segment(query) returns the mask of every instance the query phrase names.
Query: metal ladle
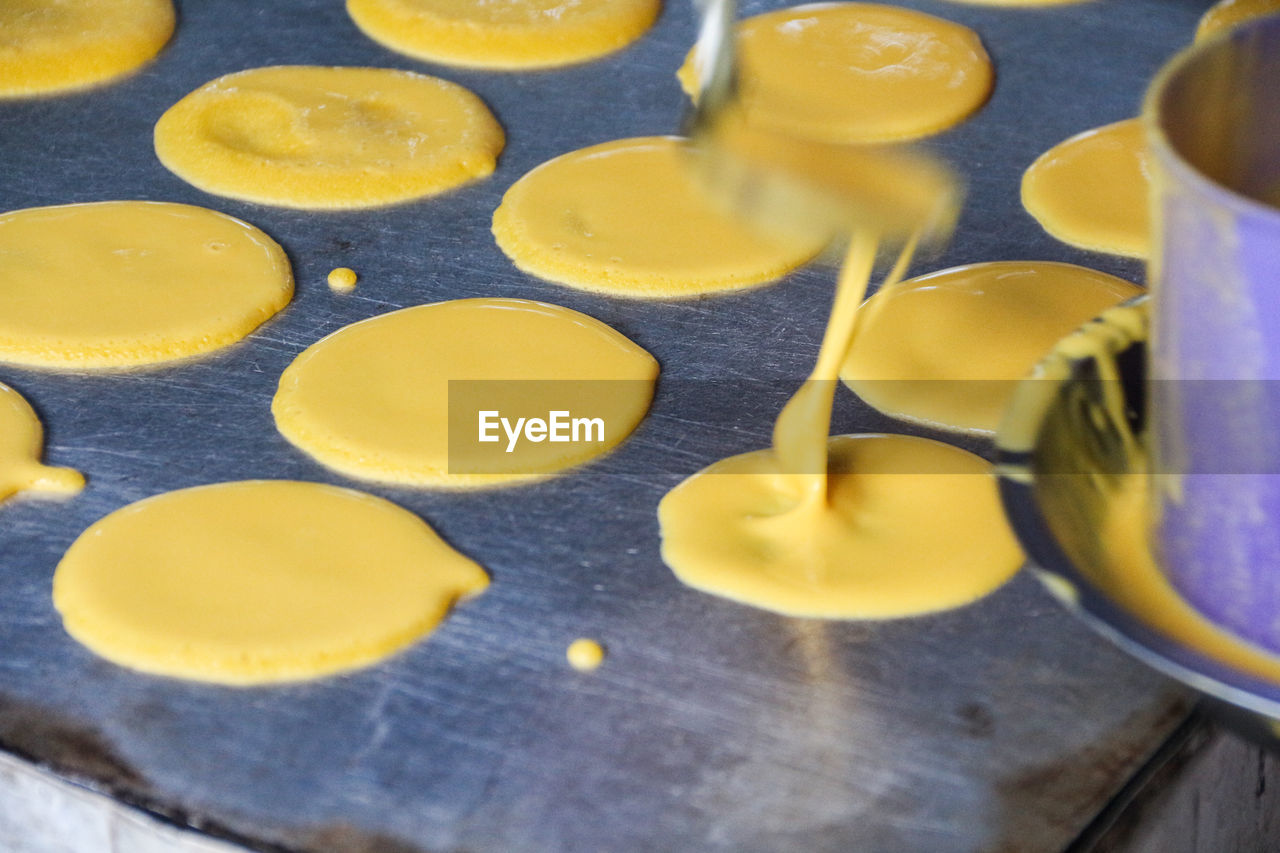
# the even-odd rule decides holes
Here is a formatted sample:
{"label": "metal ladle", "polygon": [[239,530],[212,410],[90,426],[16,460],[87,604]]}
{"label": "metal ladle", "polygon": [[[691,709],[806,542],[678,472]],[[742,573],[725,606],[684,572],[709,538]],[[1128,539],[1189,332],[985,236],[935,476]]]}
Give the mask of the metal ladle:
{"label": "metal ladle", "polygon": [[735,70],[736,0],[694,0],[701,19],[694,54],[696,87],[693,110],[686,124],[686,134],[692,139],[696,171],[714,199],[769,231],[804,234],[829,233],[833,244],[843,248],[854,229],[869,228],[879,233],[882,245],[897,246],[916,236],[924,245],[943,243],[953,231],[963,193],[960,180],[942,160],[916,147],[905,145],[843,145],[815,141],[752,127],[742,111]]}

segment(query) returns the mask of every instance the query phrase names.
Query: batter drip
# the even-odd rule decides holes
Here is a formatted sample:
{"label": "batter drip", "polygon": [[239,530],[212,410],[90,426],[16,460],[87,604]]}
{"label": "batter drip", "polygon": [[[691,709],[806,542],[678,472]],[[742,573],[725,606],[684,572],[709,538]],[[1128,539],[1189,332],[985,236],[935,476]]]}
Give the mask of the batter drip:
{"label": "batter drip", "polygon": [[351,268],[342,267],[331,270],[327,277],[327,283],[331,290],[341,293],[346,293],[354,290],[358,281],[358,276]]}
{"label": "batter drip", "polygon": [[[830,319],[813,374],[782,410],[774,427],[773,448],[724,459],[689,478],[665,496],[659,506],[663,558],[683,583],[708,592],[789,615],[828,618],[890,618],[958,606],[984,596],[1008,579],[1022,563],[1021,551],[1007,527],[989,466],[980,458],[940,443],[911,437],[876,435],[827,437],[836,377],[853,335],[855,315],[871,272],[878,242],[872,234],[856,234],[840,278]],[[909,261],[910,251],[903,253],[885,286],[899,281]]]}
{"label": "batter drip", "polygon": [[573,668],[581,672],[590,672],[596,670],[603,662],[605,655],[605,650],[599,642],[588,638],[581,638],[574,640],[566,649],[566,659]]}
{"label": "batter drip", "polygon": [[83,474],[68,468],[51,467],[41,463],[43,444],[43,431],[37,416],[25,399],[13,389],[0,382],[0,502],[20,492],[30,492],[54,495],[70,495],[80,492],[86,483]]}

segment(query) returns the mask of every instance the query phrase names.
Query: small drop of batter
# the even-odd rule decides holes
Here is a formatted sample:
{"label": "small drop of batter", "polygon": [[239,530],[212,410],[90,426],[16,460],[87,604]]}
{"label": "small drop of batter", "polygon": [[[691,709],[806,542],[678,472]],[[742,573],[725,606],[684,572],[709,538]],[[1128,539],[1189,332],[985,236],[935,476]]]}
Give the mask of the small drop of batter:
{"label": "small drop of batter", "polygon": [[283,308],[293,296],[292,270],[283,249],[262,231],[242,221],[205,208],[160,202],[115,201],[18,210],[0,215],[0,361],[43,367],[84,369],[115,368],[167,361],[209,352],[238,341]]}
{"label": "small drop of batter", "polygon": [[1205,13],[1200,20],[1194,37],[1197,42],[1217,33],[1263,16],[1280,12],[1280,0],[1220,0]]}
{"label": "small drop of batter", "polygon": [[344,267],[334,268],[328,275],[327,282],[329,287],[336,292],[349,292],[355,289],[358,280],[358,276],[352,269]]}
{"label": "small drop of batter", "polygon": [[67,468],[51,467],[41,463],[43,447],[43,431],[37,416],[25,399],[15,390],[0,382],[0,502],[20,492],[29,492],[53,495],[73,495],[84,489],[85,479],[80,472]]}
{"label": "small drop of batter", "polygon": [[490,174],[505,140],[501,128],[481,100],[469,90],[445,80],[411,72],[378,68],[283,66],[244,70],[215,79],[185,97],[163,114],[154,129],[155,150],[162,164],[186,181],[207,192],[253,202],[307,209],[348,209],[386,205],[441,193]]}
{"label": "small drop of batter", "polygon": [[306,349],[283,374],[271,408],[279,431],[290,441],[322,463],[349,476],[405,485],[452,488],[493,486],[542,478],[600,456],[625,440],[647,413],[659,367],[650,354],[603,323],[568,308],[525,300],[482,298],[450,301],[400,310],[348,326]]}
{"label": "small drop of batter", "polygon": [[169,40],[175,28],[175,10],[170,0],[8,0],[0,4],[0,99],[67,92],[109,82],[133,72],[154,57]]}
{"label": "small drop of batter", "polygon": [[882,412],[912,421],[966,431],[994,433],[1019,380],[1024,377],[1056,342],[1107,308],[1142,292],[1141,288],[1109,275],[1071,264],[1021,261],[974,264],[935,272],[881,290],[859,308],[858,331],[840,372],[848,387]]}
{"label": "small drop of batter", "polygon": [[567,286],[618,296],[645,298],[678,298],[751,287],[770,282],[814,257],[826,241],[812,236],[775,237],[755,229],[716,206],[698,182],[687,158],[693,156],[687,141],[672,137],[646,137],[605,143],[560,156],[529,172],[509,188],[493,217],[493,233],[500,249],[524,272]]}
{"label": "small drop of batter", "polygon": [[[976,33],[959,24],[909,9],[869,3],[825,3],[786,8],[748,18],[739,25],[737,35],[739,97],[748,122],[770,130],[836,143],[884,142],[921,138],[957,125],[983,105],[991,92],[994,76],[992,64]],[[695,59],[691,52],[678,74],[683,89],[691,95],[697,90]]]}
{"label": "small drop of batter", "polygon": [[1078,134],[1057,145],[1038,158],[1025,172],[1021,189],[1023,205],[1050,235],[1064,242],[1085,249],[1146,259],[1151,249],[1148,198],[1150,179],[1149,155],[1140,119],[1130,119]]}
{"label": "small drop of batter", "polygon": [[566,658],[572,667],[581,672],[591,672],[598,668],[603,662],[605,655],[605,650],[599,642],[586,638],[580,638],[573,641],[566,650]]}
{"label": "small drop of batter", "polygon": [[89,527],[74,543],[58,565],[53,580],[53,601],[70,635],[96,653],[120,665],[151,673],[232,685],[262,684],[318,677],[375,663],[426,636],[445,616],[455,601],[479,594],[489,583],[483,569],[448,546],[421,519],[388,501],[360,492],[314,483],[283,481],[243,481],[196,487],[158,495],[117,510]]}
{"label": "small drop of batter", "polygon": [[420,59],[454,65],[495,69],[517,69],[559,66],[596,58],[624,47],[649,29],[660,11],[660,0],[488,0],[478,3],[449,0],[347,0],[347,10],[356,25],[369,37],[391,49]]}

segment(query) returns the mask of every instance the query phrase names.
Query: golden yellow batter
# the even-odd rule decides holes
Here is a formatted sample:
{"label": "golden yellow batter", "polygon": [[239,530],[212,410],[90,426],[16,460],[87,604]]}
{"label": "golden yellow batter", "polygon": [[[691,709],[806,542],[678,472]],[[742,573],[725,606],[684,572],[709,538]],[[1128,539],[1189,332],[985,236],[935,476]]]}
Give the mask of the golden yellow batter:
{"label": "golden yellow batter", "polygon": [[129,505],[96,522],[79,537],[58,565],[53,581],[53,599],[69,634],[96,653],[120,665],[152,673],[229,684],[243,685],[311,678],[373,663],[415,642],[438,624],[456,600],[481,593],[489,581],[481,568],[452,549],[415,515],[373,495],[316,483],[265,480],[222,483],[166,493]]}
{"label": "golden yellow batter", "polygon": [[155,56],[171,37],[176,22],[172,0],[6,0],[0,3],[0,98],[29,96],[68,91],[100,84],[132,72]]}
{"label": "golden yellow batter", "polygon": [[[811,378],[785,406],[774,427],[773,448],[724,459],[689,478],[664,497],[659,506],[663,558],[681,580],[694,588],[789,615],[828,618],[889,618],[958,606],[983,596],[1007,580],[1022,563],[1022,553],[1007,526],[989,465],[978,457],[940,443],[912,437],[877,435],[827,437],[837,372],[853,336],[856,313],[872,269],[877,243],[875,235],[857,234],[846,261],[822,346]],[[898,281],[910,260],[905,251],[885,285]]]}
{"label": "golden yellow batter", "polygon": [[328,275],[327,280],[328,285],[334,292],[349,292],[355,288],[358,280],[358,276],[352,269],[344,267],[334,268]]}
{"label": "golden yellow batter", "polygon": [[605,655],[605,650],[599,642],[588,638],[580,638],[573,641],[566,650],[566,658],[572,667],[581,672],[590,672],[598,668],[603,662]]}
{"label": "golden yellow batter", "polygon": [[1109,598],[1156,630],[1179,643],[1244,672],[1280,683],[1280,658],[1273,654],[1215,625],[1188,604],[1172,586],[1156,564],[1148,541],[1149,521],[1149,480],[1146,474],[1136,473],[1119,477],[1119,488],[1108,503],[1109,511],[1099,538],[1108,545],[1104,553],[1107,563],[1089,577]]}
{"label": "golden yellow batter", "polygon": [[659,367],[648,353],[611,328],[590,317],[562,307],[524,300],[484,298],[450,301],[400,310],[348,326],[306,349],[283,374],[272,407],[279,431],[290,441],[326,465],[353,477],[418,486],[479,487],[541,478],[600,456],[627,438],[648,409]]}
{"label": "golden yellow batter", "polygon": [[1195,40],[1199,41],[1219,32],[1259,17],[1280,12],[1280,0],[1220,0],[1205,13],[1200,20],[1195,35]]}
{"label": "golden yellow batter", "polygon": [[29,492],[62,495],[75,494],[83,488],[85,481],[82,474],[72,469],[52,467],[42,464],[43,436],[41,425],[36,415],[24,398],[13,389],[0,382],[0,501],[20,492]]}
{"label": "golden yellow batter", "polygon": [[[1101,502],[1095,559],[1078,560],[1076,566],[1109,599],[1153,629],[1182,644],[1236,669],[1280,683],[1280,657],[1215,625],[1187,603],[1165,577],[1154,558],[1151,543],[1154,490],[1162,490],[1167,494],[1179,492],[1178,475],[1149,473],[1148,435],[1136,435],[1127,428],[1130,420],[1114,354],[1134,340],[1145,340],[1148,334],[1147,305],[1110,309],[1101,323],[1091,323],[1058,344],[1036,368],[1035,377],[1047,381],[1022,383],[1018,406],[1025,417],[1004,422],[998,441],[1006,451],[1029,454],[1036,445],[1043,416],[1080,359],[1095,359],[1101,393],[1090,398],[1102,411],[1082,413],[1107,431],[1107,443],[1116,445],[1107,457],[1113,462],[1120,457],[1128,464],[1129,472],[1108,474],[1081,472],[1099,491],[1080,497],[1082,518],[1092,515],[1091,498]],[[1060,597],[1073,599],[1075,590],[1052,574],[1043,576]],[[1023,466],[1010,466],[1001,473],[1008,478],[1029,483],[1033,474]],[[1051,471],[1058,462],[1048,457],[1042,460]]]}
{"label": "golden yellow batter", "polygon": [[[909,9],[868,3],[826,3],[786,8],[749,18],[740,24],[737,33],[739,96],[749,122],[761,127],[830,142],[855,143],[903,140],[926,136],[956,125],[982,106],[992,89],[993,67],[976,33],[961,25]],[[685,91],[691,94],[698,88],[692,51],[677,74]]]}
{"label": "golden yellow batter", "polygon": [[772,281],[811,259],[826,241],[810,236],[774,237],[763,233],[716,207],[696,178],[687,159],[693,155],[686,141],[675,137],[648,137],[604,143],[561,156],[534,169],[510,187],[493,217],[493,233],[501,250],[523,271],[564,285],[611,295],[644,298],[674,298],[745,288]]}
{"label": "golden yellow batter", "polygon": [[504,143],[503,131],[480,99],[464,87],[434,77],[391,69],[284,66],[252,69],[219,77],[182,99],[162,115],[155,128],[155,150],[162,163],[181,178],[207,192],[254,202],[301,208],[357,208],[384,205],[437,194],[490,174]]}
{"label": "golden yellow batter", "polygon": [[854,392],[881,411],[899,418],[960,430],[994,433],[1016,385],[1057,341],[1110,306],[1143,292],[1136,286],[1109,275],[1071,264],[1020,261],[977,264],[949,269],[914,278],[880,291],[859,309],[858,332],[841,369],[841,377]]}
{"label": "golden yellow batter", "polygon": [[660,0],[489,0],[479,3],[462,0],[347,0],[347,12],[366,35],[387,47],[420,59],[455,65],[499,69],[514,69],[556,66],[588,60],[615,51],[635,40],[651,26],[661,8]]}
{"label": "golden yellow batter", "polygon": [[1130,119],[1077,134],[1044,153],[1027,169],[1022,182],[1023,207],[1056,239],[1086,249],[1142,258],[1149,254],[1150,234],[1148,205],[1149,157],[1140,119]]}
{"label": "golden yellow batter", "polygon": [[884,435],[832,436],[827,447],[829,469],[821,501],[797,500],[802,475],[784,470],[774,452],[765,450],[724,459],[691,477],[666,496],[659,507],[664,559],[685,584],[720,596],[789,615],[825,618],[891,618],[968,604],[998,587],[1020,567],[1022,555],[1004,520],[995,482],[985,461],[957,448],[920,438]]}
{"label": "golden yellow batter", "polygon": [[124,201],[25,209],[0,215],[0,361],[48,367],[76,368],[111,368],[171,360],[207,352],[238,341],[289,303],[293,290],[292,271],[283,250],[269,237],[249,224],[212,210],[185,205],[153,202]]}

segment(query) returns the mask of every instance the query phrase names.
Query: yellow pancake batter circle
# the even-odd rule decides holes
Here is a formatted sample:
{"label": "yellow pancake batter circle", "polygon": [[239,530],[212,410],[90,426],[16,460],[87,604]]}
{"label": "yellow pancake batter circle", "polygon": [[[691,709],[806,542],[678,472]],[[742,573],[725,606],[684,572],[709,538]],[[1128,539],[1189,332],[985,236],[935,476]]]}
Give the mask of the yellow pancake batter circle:
{"label": "yellow pancake batter circle", "polygon": [[405,71],[373,68],[284,66],[252,69],[219,77],[184,98],[162,115],[154,130],[155,151],[161,162],[181,178],[207,192],[253,202],[299,208],[323,209],[379,206],[437,194],[490,174],[504,143],[504,133],[483,102],[469,90],[442,79]]}
{"label": "yellow pancake batter circle", "polygon": [[651,355],[619,333],[595,319],[563,307],[525,300],[481,298],[457,300],[404,309],[348,326],[309,347],[283,373],[271,408],[278,428],[287,439],[325,465],[353,477],[407,485],[454,488],[491,486],[540,478],[593,459],[620,444],[645,417],[659,369]]}
{"label": "yellow pancake batter circle", "polygon": [[[994,70],[977,34],[962,25],[909,9],[868,3],[826,3],[786,8],[746,19],[738,27],[738,91],[748,122],[766,129],[837,143],[885,142],[923,137],[950,128],[971,115],[987,100],[993,84]],[[692,51],[678,74],[684,90],[692,95],[698,86]]]}
{"label": "yellow pancake batter circle", "polygon": [[294,292],[291,267],[281,247],[258,229],[242,221],[205,208],[160,202],[115,201],[28,209],[0,214],[0,361],[46,367],[75,368],[112,368],[165,361],[208,352],[238,341],[286,305]]}
{"label": "yellow pancake batter circle", "polygon": [[895,284],[879,291],[859,308],[858,330],[840,371],[844,383],[869,404],[894,417],[959,430],[994,434],[1017,385],[1059,340],[1111,306],[1141,293],[1143,289],[1121,279],[1083,267],[1063,263],[1018,261],[982,263],[942,270]]}
{"label": "yellow pancake batter circle", "polygon": [[677,298],[750,287],[773,281],[814,257],[825,241],[811,236],[772,237],[716,207],[696,178],[687,158],[693,156],[686,141],[675,137],[643,137],[605,143],[562,155],[530,171],[509,188],[493,217],[493,233],[501,250],[523,271],[560,284],[610,295],[643,298]]}
{"label": "yellow pancake batter circle", "polygon": [[133,71],[155,56],[171,37],[175,26],[175,13],[171,0],[8,0],[0,4],[0,98],[38,95],[68,91],[103,83]]}
{"label": "yellow pancake batter circle", "polygon": [[660,12],[661,0],[488,0],[478,3],[467,0],[347,0],[347,10],[354,22],[369,37],[391,49],[424,60],[460,66],[500,69],[516,69],[556,66],[589,60],[622,48],[648,30]]}
{"label": "yellow pancake batter circle", "polygon": [[1151,247],[1148,201],[1150,164],[1140,119],[1130,119],[1084,132],[1059,143],[1034,161],[1024,174],[1021,187],[1023,206],[1050,235],[1066,243],[1091,250],[1140,258],[1146,258]]}
{"label": "yellow pancake batter circle", "polygon": [[764,450],[723,459],[687,479],[665,496],[658,507],[663,559],[684,584],[721,597],[792,616],[839,619],[900,617],[965,605],[989,593],[1010,578],[1022,563],[1022,553],[1006,522],[989,464],[977,456],[939,442],[906,436],[860,435],[830,437],[827,481],[821,501],[800,504],[786,482],[806,475],[782,470],[774,451]]}
{"label": "yellow pancake batter circle", "polygon": [[373,663],[415,642],[442,620],[455,600],[480,593],[488,584],[484,570],[449,547],[418,517],[385,500],[361,492],[313,483],[268,480],[221,483],[166,493],[126,506],[91,525],[66,552],[53,578],[53,600],[69,634],[94,652],[118,664],[151,673],[229,684],[252,684],[311,678]]}
{"label": "yellow pancake batter circle", "polygon": [[38,418],[25,399],[15,390],[0,382],[0,502],[19,492],[27,491],[59,495],[75,494],[82,489],[85,481],[83,475],[71,469],[50,467],[41,463],[43,444],[43,431]]}

